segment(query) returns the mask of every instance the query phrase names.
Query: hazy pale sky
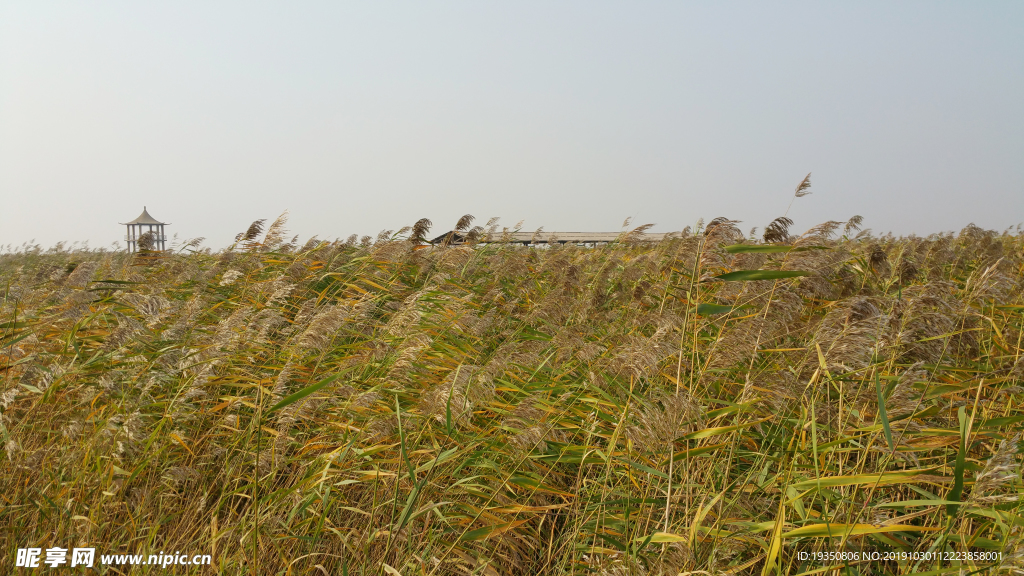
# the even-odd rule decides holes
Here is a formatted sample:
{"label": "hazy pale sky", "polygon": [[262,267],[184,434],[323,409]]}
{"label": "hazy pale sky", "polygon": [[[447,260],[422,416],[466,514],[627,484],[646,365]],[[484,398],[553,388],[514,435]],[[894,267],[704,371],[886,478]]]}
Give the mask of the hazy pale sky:
{"label": "hazy pale sky", "polygon": [[204,236],[209,246],[222,247],[254,220],[290,211],[292,233],[330,239],[399,228],[429,216],[440,234],[465,213],[552,231],[616,231],[627,216],[669,232],[718,215],[741,220],[744,231],[783,214],[800,179],[812,171],[813,195],[796,200],[790,213],[800,230],[822,221],[860,214],[875,232],[926,233],[959,229],[970,222],[998,230],[1024,221],[1024,2],[441,2],[57,2],[0,0],[0,244],[86,240],[99,247],[122,239],[122,223],[137,216],[144,206],[183,238]]}

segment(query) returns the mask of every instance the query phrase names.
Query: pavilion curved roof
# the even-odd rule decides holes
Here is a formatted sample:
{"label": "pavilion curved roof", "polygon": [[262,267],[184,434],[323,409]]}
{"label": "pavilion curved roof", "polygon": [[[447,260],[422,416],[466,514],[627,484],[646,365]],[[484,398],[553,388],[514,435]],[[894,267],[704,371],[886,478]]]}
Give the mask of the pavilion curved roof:
{"label": "pavilion curved roof", "polygon": [[121,223],[122,225],[145,224],[151,224],[155,225],[162,224],[166,225],[168,223],[165,223],[158,221],[149,214],[145,206],[143,212],[137,218],[132,221],[125,223]]}

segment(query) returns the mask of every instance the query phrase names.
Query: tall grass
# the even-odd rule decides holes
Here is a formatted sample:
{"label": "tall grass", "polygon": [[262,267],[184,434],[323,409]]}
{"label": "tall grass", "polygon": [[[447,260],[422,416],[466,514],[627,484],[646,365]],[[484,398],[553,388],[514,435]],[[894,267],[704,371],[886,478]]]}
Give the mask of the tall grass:
{"label": "tall grass", "polygon": [[[213,554],[214,567],[190,569],[192,574],[791,574],[805,572],[854,574],[1024,572],[1019,437],[1023,411],[1024,234],[967,228],[957,234],[899,238],[857,233],[860,221],[829,222],[795,238],[781,217],[761,240],[745,239],[732,221],[721,219],[650,244],[638,232],[594,249],[568,245],[539,250],[496,243],[424,247],[429,220],[410,230],[342,242],[284,243],[284,221],[250,227],[231,250],[140,254],[36,248],[0,255],[1,370],[0,567],[12,566],[19,546],[94,546],[101,552]],[[828,562],[801,560],[799,552],[852,551],[1000,551],[1003,560]],[[487,231],[473,228],[472,240],[487,239]]]}

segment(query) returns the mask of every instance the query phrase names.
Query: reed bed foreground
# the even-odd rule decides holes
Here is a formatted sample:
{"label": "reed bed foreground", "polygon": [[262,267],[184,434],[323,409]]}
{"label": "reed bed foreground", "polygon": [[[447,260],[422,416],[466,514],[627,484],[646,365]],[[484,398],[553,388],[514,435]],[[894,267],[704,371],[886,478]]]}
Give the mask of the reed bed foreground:
{"label": "reed bed foreground", "polygon": [[[231,250],[132,255],[89,250],[28,250],[0,255],[1,344],[0,567],[11,567],[18,547],[95,546],[99,552],[213,554],[213,566],[176,573],[377,575],[702,574],[911,574],[1024,573],[1019,431],[1024,420],[1024,234],[967,228],[957,234],[902,238],[857,233],[859,221],[825,223],[796,238],[780,218],[762,239],[745,238],[731,221],[720,219],[661,243],[644,243],[638,229],[605,246],[538,249],[491,243],[426,247],[423,227],[360,241],[285,243],[282,219],[264,233],[254,225]],[[814,561],[800,553],[844,551],[936,552],[1000,552],[1000,560]],[[106,567],[109,574],[148,572]]]}

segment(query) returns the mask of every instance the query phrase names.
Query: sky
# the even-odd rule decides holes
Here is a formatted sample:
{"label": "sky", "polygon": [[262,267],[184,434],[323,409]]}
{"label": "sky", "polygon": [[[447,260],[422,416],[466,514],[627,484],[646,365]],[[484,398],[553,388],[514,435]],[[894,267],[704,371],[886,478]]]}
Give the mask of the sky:
{"label": "sky", "polygon": [[818,223],[861,215],[876,233],[920,234],[959,230],[969,223],[1000,231],[1024,219],[1024,2],[626,2],[336,2],[65,2],[0,0],[0,244],[84,242],[99,248],[123,241],[124,226],[145,207],[181,239],[205,237],[207,247],[222,248],[257,218],[272,220],[287,210],[292,234],[330,239],[395,230],[429,217],[440,235],[465,213],[533,231],[619,231],[627,217],[664,233],[719,216],[740,220],[744,232],[786,213],[796,186],[811,171],[812,194],[794,201],[788,213],[800,231]]}

